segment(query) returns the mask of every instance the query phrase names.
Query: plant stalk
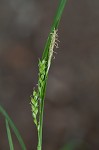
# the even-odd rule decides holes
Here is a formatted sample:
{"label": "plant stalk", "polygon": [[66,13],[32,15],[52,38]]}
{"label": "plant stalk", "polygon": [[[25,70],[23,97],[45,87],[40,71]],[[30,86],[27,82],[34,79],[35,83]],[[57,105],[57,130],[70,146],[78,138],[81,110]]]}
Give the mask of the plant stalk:
{"label": "plant stalk", "polygon": [[[54,21],[51,28],[50,33],[47,40],[44,50],[42,58],[43,61],[44,57],[47,61],[48,59],[48,55],[49,49],[51,38],[51,34],[53,30],[54,29],[58,29],[59,24],[63,11],[66,4],[67,0],[60,0],[59,6],[57,10],[56,15],[54,19]],[[43,122],[43,118],[44,106],[44,102],[46,90],[47,81],[48,77],[48,72],[45,77],[45,80],[44,89],[42,93],[43,93],[41,102],[40,111],[41,112],[39,118],[40,123],[40,127],[38,131],[38,143],[37,150],[42,150],[42,136]]]}

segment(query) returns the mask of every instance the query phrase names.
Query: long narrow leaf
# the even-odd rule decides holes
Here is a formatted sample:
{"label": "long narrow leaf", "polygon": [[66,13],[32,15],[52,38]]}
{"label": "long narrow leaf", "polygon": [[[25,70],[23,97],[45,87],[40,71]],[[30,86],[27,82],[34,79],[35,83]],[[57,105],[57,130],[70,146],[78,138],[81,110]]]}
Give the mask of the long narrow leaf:
{"label": "long narrow leaf", "polygon": [[7,120],[8,119],[5,119],[6,127],[8,139],[10,150],[14,150],[14,148],[12,138],[10,130],[9,124]]}
{"label": "long narrow leaf", "polygon": [[14,124],[12,120],[2,106],[0,104],[0,111],[2,115],[6,118],[8,122],[15,134],[21,146],[22,150],[26,150],[26,147],[20,134],[18,130]]}
{"label": "long narrow leaf", "polygon": [[[53,31],[53,29],[56,29],[57,31],[59,24],[60,20],[65,6],[67,2],[67,0],[60,0],[59,6],[56,12],[56,13],[53,23],[51,27],[50,33],[54,32]],[[47,57],[50,43],[50,40],[51,34],[49,34],[46,44],[44,50],[42,58],[43,60],[46,56]]]}

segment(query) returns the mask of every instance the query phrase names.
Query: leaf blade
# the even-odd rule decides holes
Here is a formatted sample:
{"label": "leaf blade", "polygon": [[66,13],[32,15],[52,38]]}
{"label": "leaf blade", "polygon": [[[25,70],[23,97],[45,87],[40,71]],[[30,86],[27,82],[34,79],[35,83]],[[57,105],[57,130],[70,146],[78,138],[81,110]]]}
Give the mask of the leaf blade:
{"label": "leaf blade", "polygon": [[14,150],[14,147],[11,134],[10,128],[8,122],[6,118],[5,120],[6,128],[8,139],[10,150]]}
{"label": "leaf blade", "polygon": [[[62,14],[65,6],[68,0],[60,0],[60,2],[58,8],[56,12],[56,15],[55,15],[53,23],[51,27],[50,33],[52,33],[55,28],[57,31],[59,24],[59,23],[61,19]],[[49,34],[48,38],[45,45],[44,51],[42,56],[42,60],[48,56],[48,51],[51,40],[50,37],[51,39],[51,34]]]}
{"label": "leaf blade", "polygon": [[26,150],[26,147],[20,134],[18,130],[14,124],[12,120],[2,106],[0,104],[0,112],[7,120],[8,121],[10,126],[14,132],[19,142],[22,149],[22,150]]}

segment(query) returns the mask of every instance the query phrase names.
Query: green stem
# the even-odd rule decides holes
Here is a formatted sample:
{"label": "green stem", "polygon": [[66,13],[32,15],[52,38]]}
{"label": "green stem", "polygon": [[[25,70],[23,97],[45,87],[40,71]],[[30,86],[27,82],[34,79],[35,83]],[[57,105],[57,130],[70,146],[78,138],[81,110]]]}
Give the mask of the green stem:
{"label": "green stem", "polygon": [[38,131],[38,145],[37,150],[42,150],[42,135],[43,123],[43,119],[44,105],[44,100],[46,91],[46,87],[47,81],[48,76],[47,75],[45,82],[44,89],[42,97],[42,102],[40,108],[41,108],[40,112],[41,111],[40,117],[39,121],[40,119],[40,127]]}
{"label": "green stem", "polygon": [[41,143],[38,143],[37,150],[42,150],[41,147]]}
{"label": "green stem", "polygon": [[[40,114],[39,118],[40,126],[38,132],[38,145],[37,150],[42,150],[42,135],[43,123],[43,119],[44,105],[44,101],[46,90],[47,81],[48,77],[48,74],[46,74],[44,88],[42,93],[43,93],[41,102],[40,106],[41,104],[40,109]],[[60,0],[59,6],[57,10],[56,15],[54,19],[54,21],[51,28],[50,33],[52,33],[53,29],[57,29],[59,25],[60,20],[65,6],[67,1],[68,0]],[[45,57],[45,59],[49,59],[48,58],[49,47],[51,39],[51,34],[49,34],[46,44],[44,50],[42,58],[42,61]]]}

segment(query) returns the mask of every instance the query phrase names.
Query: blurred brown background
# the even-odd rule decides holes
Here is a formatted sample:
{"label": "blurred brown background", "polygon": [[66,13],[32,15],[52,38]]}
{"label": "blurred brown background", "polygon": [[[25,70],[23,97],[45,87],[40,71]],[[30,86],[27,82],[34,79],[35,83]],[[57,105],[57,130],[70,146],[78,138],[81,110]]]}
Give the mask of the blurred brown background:
{"label": "blurred brown background", "polygon": [[[60,150],[65,143],[76,140],[78,147],[76,150],[99,150],[99,0],[68,0],[68,4],[65,9],[61,22],[59,30],[59,49],[56,50],[58,54],[54,54],[56,58],[53,62],[50,72],[46,97],[45,102],[43,137],[43,150]],[[30,97],[33,87],[37,84],[38,64],[38,58],[41,57],[44,47],[53,19],[58,2],[57,0],[45,0],[41,1],[31,0],[0,0],[0,103],[7,111],[18,128],[26,144],[28,150],[36,150],[37,138],[36,128],[34,126],[31,114],[30,101]],[[4,118],[0,115],[0,150],[9,150],[9,148],[6,133]],[[15,150],[21,150],[19,145],[14,135],[13,135]]]}

